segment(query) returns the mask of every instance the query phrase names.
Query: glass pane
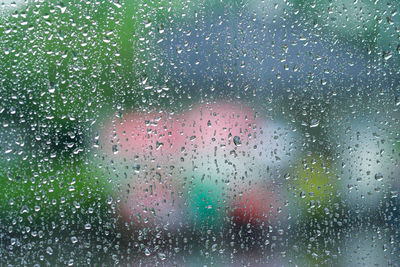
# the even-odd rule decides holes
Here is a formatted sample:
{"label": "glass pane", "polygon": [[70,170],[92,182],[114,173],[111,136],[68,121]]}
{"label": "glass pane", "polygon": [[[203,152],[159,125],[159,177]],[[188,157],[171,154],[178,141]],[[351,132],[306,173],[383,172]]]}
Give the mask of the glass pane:
{"label": "glass pane", "polygon": [[400,2],[385,0],[255,0],[67,1],[42,1],[3,0],[0,4],[0,183],[0,266],[11,266],[120,266],[361,266],[400,265],[399,246],[400,105],[400,18],[398,13]]}

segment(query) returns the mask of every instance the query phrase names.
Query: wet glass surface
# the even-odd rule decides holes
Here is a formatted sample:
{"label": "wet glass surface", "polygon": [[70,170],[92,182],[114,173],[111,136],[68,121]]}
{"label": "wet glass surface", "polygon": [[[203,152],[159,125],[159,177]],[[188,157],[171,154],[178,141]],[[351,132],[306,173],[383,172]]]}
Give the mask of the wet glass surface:
{"label": "wet glass surface", "polygon": [[400,94],[399,79],[400,55],[398,2],[386,0],[364,0],[314,1],[310,0],[128,1],[72,1],[68,2],[4,0],[0,7],[0,265],[9,266],[355,266],[399,266],[399,230]]}

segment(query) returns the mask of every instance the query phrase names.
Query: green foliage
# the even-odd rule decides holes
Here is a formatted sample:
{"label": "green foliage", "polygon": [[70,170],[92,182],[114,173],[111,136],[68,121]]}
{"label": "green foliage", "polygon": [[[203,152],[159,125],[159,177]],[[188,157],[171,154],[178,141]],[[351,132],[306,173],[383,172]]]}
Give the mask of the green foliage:
{"label": "green foliage", "polygon": [[104,191],[104,182],[99,178],[97,169],[89,170],[87,166],[81,163],[81,161],[72,157],[62,157],[48,160],[37,159],[7,163],[3,163],[0,175],[0,203],[1,217],[5,220],[11,220],[11,218],[27,218],[31,221],[49,221],[47,220],[59,221],[75,214],[80,214],[83,216],[88,216],[93,213],[100,214],[107,213],[107,209],[111,208],[107,201],[107,197]]}

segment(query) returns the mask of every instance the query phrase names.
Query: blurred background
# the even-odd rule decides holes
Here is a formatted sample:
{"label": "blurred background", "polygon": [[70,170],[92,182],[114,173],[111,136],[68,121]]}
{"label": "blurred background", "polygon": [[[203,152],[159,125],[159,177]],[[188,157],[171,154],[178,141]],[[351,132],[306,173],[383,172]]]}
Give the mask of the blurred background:
{"label": "blurred background", "polygon": [[400,266],[399,252],[400,120],[400,3],[393,0],[207,0],[55,1],[1,0],[0,7],[0,265],[9,266],[371,266]]}

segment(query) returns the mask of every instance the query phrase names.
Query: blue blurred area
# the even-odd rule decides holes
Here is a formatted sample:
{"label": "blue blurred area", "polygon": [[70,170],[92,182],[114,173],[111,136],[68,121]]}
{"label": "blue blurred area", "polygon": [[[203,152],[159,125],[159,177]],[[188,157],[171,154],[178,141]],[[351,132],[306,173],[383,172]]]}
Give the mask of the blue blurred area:
{"label": "blue blurred area", "polygon": [[277,96],[288,90],[297,95],[307,90],[309,96],[318,94],[327,95],[334,93],[349,98],[356,90],[366,94],[379,90],[394,91],[393,85],[398,83],[397,57],[387,61],[379,56],[377,51],[370,51],[366,45],[340,39],[337,35],[330,36],[310,27],[308,23],[299,23],[297,16],[290,16],[284,19],[279,18],[274,22],[264,23],[256,19],[254,15],[227,11],[217,15],[205,15],[200,21],[181,25],[168,25],[162,42],[163,52],[160,57],[166,68],[164,76],[172,88],[179,88],[191,95],[200,95],[204,94],[229,97],[239,96],[245,98]]}

